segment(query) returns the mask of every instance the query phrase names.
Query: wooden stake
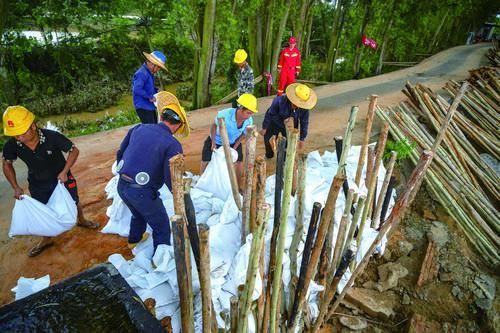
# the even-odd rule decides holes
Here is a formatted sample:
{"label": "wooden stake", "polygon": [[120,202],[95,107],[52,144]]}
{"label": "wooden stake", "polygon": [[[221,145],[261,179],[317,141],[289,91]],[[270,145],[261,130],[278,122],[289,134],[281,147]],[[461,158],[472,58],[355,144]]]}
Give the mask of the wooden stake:
{"label": "wooden stake", "polygon": [[[297,304],[297,309],[302,309],[307,291],[309,287],[310,281],[317,267],[320,255],[331,220],[332,215],[340,189],[345,178],[344,176],[335,176],[332,184],[330,188],[326,204],[321,216],[321,220],[309,263],[304,278],[304,288],[297,289],[298,294],[296,296],[295,301]],[[297,317],[295,316],[288,321],[287,332],[292,333],[295,329],[296,322]]]}
{"label": "wooden stake", "polygon": [[238,325],[238,318],[239,306],[238,308],[239,303],[238,296],[232,296],[230,299],[230,332],[233,333],[237,333]]}
{"label": "wooden stake", "polygon": [[200,270],[199,274],[202,304],[202,315],[203,333],[210,333],[211,331],[212,304],[211,289],[211,283],[210,278],[211,274],[210,263],[209,238],[209,227],[205,224],[199,224],[200,250]]}
{"label": "wooden stake", "polygon": [[173,199],[174,201],[174,211],[176,215],[180,215],[185,217],[184,191],[183,175],[184,171],[184,158],[182,154],[177,154],[169,160],[171,179]]}
{"label": "wooden stake", "polygon": [[253,173],[255,160],[255,156],[256,142],[258,134],[256,130],[256,127],[252,125],[246,128],[245,156],[245,185],[243,198],[242,217],[242,227],[241,244],[244,244],[246,240],[246,236],[249,234],[250,226],[250,215],[251,197],[252,191]]}
{"label": "wooden stake", "polygon": [[321,209],[321,204],[317,202],[314,202],[307,235],[302,256],[302,259],[299,276],[294,292],[293,303],[291,299],[292,304],[291,309],[289,312],[289,320],[295,320],[299,310],[298,305],[298,299],[299,291],[304,289],[305,277],[311,253],[312,248],[314,244],[314,240],[316,232]]}
{"label": "wooden stake", "polygon": [[[356,186],[359,187],[360,185],[361,177],[364,166],[366,156],[367,152],[367,147],[369,143],[373,121],[374,118],[376,105],[378,96],[376,95],[371,95],[368,110],[365,127],[365,130],[362,143],[356,172],[355,181]],[[355,204],[357,201],[357,196],[353,199]]]}
{"label": "wooden stake", "polygon": [[243,209],[242,208],[242,204],[240,195],[239,190],[238,182],[232,159],[232,157],[230,145],[224,118],[218,118],[219,131],[222,139],[226,163],[227,168],[231,185],[232,192],[234,200],[239,210]]}
{"label": "wooden stake", "polygon": [[304,233],[304,216],[305,194],[305,190],[307,167],[307,154],[303,153],[299,153],[297,160],[298,180],[297,182],[298,184],[296,196],[296,206],[295,215],[296,223],[295,230],[290,247],[289,251],[290,257],[290,266],[291,274],[292,278],[297,276],[297,263],[298,245],[303,241]]}
{"label": "wooden stake", "polygon": [[391,150],[391,156],[385,176],[383,183],[382,188],[379,194],[378,199],[376,202],[376,207],[374,212],[374,216],[371,224],[371,228],[378,229],[380,224],[381,213],[384,201],[390,181],[397,156],[397,152]]}
{"label": "wooden stake", "polygon": [[181,312],[182,324],[181,322],[182,332],[194,333],[193,300],[193,296],[191,274],[190,251],[185,250],[189,248],[189,242],[186,242],[187,234],[184,219],[182,215],[174,215],[172,218],[172,227],[174,242],[174,251],[176,266]]}
{"label": "wooden stake", "polygon": [[281,209],[281,202],[283,183],[283,177],[284,165],[286,150],[286,139],[279,134],[277,141],[277,153],[276,164],[275,185],[274,208],[274,215],[273,228],[270,246],[270,255],[265,296],[265,304],[264,317],[262,321],[262,332],[268,332],[269,324],[271,301],[271,297],[272,283],[276,266],[276,245],[280,223]]}
{"label": "wooden stake", "polygon": [[259,272],[259,264],[262,246],[263,246],[263,241],[265,226],[269,216],[270,206],[271,205],[265,204],[259,207],[257,222],[256,220],[256,229],[253,235],[248,266],[247,270],[245,288],[242,295],[241,304],[239,311],[238,333],[243,333],[247,332],[248,320],[248,316],[251,310],[250,309],[255,282],[257,275]]}
{"label": "wooden stake", "polygon": [[280,292],[281,282],[283,254],[285,246],[286,235],[286,231],[288,220],[288,212],[290,203],[293,177],[294,163],[299,133],[298,129],[289,129],[287,137],[288,142],[287,146],[284,176],[284,183],[282,209],[280,220],[280,226],[278,236],[278,241],[276,251],[276,266],[273,278],[273,286],[270,311],[270,332],[273,333],[275,332],[278,298]]}

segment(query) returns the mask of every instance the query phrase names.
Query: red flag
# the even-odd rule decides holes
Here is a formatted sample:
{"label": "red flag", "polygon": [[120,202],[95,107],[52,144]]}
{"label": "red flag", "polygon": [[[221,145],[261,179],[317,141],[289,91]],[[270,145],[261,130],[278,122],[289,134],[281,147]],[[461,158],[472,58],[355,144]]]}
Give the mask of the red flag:
{"label": "red flag", "polygon": [[370,39],[368,38],[364,35],[362,35],[362,44],[369,47],[373,49],[376,49],[378,45],[376,41],[374,39]]}

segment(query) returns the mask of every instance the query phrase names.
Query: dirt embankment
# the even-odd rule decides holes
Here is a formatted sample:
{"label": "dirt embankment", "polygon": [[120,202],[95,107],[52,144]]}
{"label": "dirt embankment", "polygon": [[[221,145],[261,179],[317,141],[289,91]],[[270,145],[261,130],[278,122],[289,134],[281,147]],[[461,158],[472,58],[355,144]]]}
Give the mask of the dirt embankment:
{"label": "dirt embankment", "polygon": [[[319,98],[316,110],[311,114],[309,135],[306,146],[306,151],[331,149],[334,136],[343,135],[351,106],[359,105],[358,123],[353,138],[354,144],[358,144],[364,127],[364,119],[370,94],[378,94],[380,105],[394,105],[405,98],[400,90],[407,79],[413,83],[423,81],[433,89],[440,88],[447,79],[465,79],[468,70],[480,66],[484,59],[484,54],[490,45],[474,45],[457,47],[443,52],[412,68],[362,80],[353,80],[315,88]],[[51,284],[84,270],[97,263],[105,262],[110,254],[118,252],[130,257],[125,239],[116,235],[103,234],[97,231],[75,228],[55,239],[55,245],[37,257],[29,258],[26,254],[35,241],[35,237],[20,237],[10,240],[7,235],[13,204],[12,192],[3,175],[0,179],[0,278],[0,305],[13,301],[13,295],[9,290],[16,285],[18,277],[39,277],[50,273]],[[81,201],[87,216],[103,225],[107,223],[106,208],[110,203],[105,196],[104,187],[112,176],[110,170],[117,149],[128,128],[122,128],[115,130],[77,138],[73,140],[82,152],[73,170],[78,182]],[[194,173],[199,172],[201,146],[216,113],[222,107],[211,107],[190,113],[190,120],[193,131],[189,139],[182,142],[186,157],[186,167]],[[265,111],[271,102],[272,97],[258,99],[260,112],[255,122],[260,125]],[[25,169],[20,161],[15,164],[20,180],[25,178]],[[259,138],[257,153],[263,153],[263,142]],[[269,172],[274,173],[272,165]]]}

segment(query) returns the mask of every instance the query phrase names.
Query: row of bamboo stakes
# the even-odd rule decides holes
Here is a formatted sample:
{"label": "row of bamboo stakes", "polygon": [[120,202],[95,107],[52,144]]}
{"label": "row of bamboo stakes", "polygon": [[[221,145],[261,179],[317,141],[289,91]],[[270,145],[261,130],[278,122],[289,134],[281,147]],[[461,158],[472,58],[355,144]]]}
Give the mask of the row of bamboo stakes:
{"label": "row of bamboo stakes", "polygon": [[[436,162],[432,166],[426,176],[426,182],[434,198],[438,200],[448,213],[457,223],[471,243],[488,263],[495,267],[500,263],[500,229],[498,205],[500,194],[498,187],[500,180],[498,173],[480,157],[480,153],[487,153],[495,160],[500,160],[500,141],[498,135],[500,124],[500,74],[498,68],[484,68],[471,72],[470,82],[463,85],[468,86],[467,91],[462,91],[456,81],[449,81],[444,88],[452,96],[463,96],[459,102],[460,110],[456,114],[442,145],[437,151]],[[441,125],[445,119],[449,105],[446,100],[423,85],[412,86],[408,83],[403,91],[410,100],[397,106],[377,110],[377,115],[390,124],[391,135],[400,140],[407,138],[418,145],[420,149],[427,149],[432,142],[432,135]],[[419,154],[415,149],[409,157],[416,163]]]}
{"label": "row of bamboo stakes", "polygon": [[[384,123],[375,149],[368,147],[376,106],[377,96],[372,94],[355,181],[356,185],[360,185],[364,164],[368,160],[365,180],[368,190],[367,194],[359,195],[349,188],[345,173],[345,166],[359,107],[352,108],[344,136],[335,138],[339,165],[324,206],[315,201],[306,233],[304,214],[307,155],[297,151],[298,129],[288,128],[286,138],[280,136],[277,140],[276,180],[273,225],[267,225],[271,206],[265,202],[266,163],[263,157],[255,155],[257,132],[254,126],[247,128],[245,147],[245,186],[242,200],[238,190],[224,120],[219,118],[219,123],[234,199],[242,214],[242,246],[248,234],[252,233],[251,248],[245,284],[239,287],[237,295],[232,296],[230,312],[221,314],[227,324],[223,332],[247,332],[250,314],[254,315],[256,326],[252,329],[256,332],[294,332],[298,331],[317,332],[322,325],[332,318],[347,292],[365,268],[376,247],[387,233],[396,228],[415,196],[430,165],[453,115],[455,103],[449,110],[447,119],[442,125],[430,150],[424,150],[404,189],[398,198],[389,217],[385,220],[384,205],[392,192],[391,185],[392,173],[397,153],[392,152],[382,187],[376,196],[377,173],[382,163],[382,157],[389,129],[389,122]],[[210,281],[209,226],[202,224],[197,226],[189,191],[189,181],[183,180],[184,160],[181,154],[170,160],[175,213],[172,219],[175,258],[179,288],[182,332],[194,332],[193,294],[191,276],[191,250],[194,256],[200,282],[202,309],[202,329],[204,333],[219,332],[212,303]],[[289,251],[291,262],[291,278],[288,299],[283,291],[282,275],[288,213],[290,208],[294,172],[297,172],[296,205],[296,226]],[[360,262],[353,262],[366,222],[370,219],[372,227],[379,229],[379,233]],[[307,307],[307,292],[313,279],[325,287],[319,302],[319,316],[313,319]],[[338,229],[337,238],[333,239],[335,207],[342,188],[346,203]],[[266,228],[272,228],[269,267],[264,269],[264,237]],[[340,294],[336,294],[337,286],[350,264],[352,271],[351,277]],[[263,290],[256,302],[251,299],[258,273],[263,281]],[[304,242],[301,265],[297,267],[300,242]]]}

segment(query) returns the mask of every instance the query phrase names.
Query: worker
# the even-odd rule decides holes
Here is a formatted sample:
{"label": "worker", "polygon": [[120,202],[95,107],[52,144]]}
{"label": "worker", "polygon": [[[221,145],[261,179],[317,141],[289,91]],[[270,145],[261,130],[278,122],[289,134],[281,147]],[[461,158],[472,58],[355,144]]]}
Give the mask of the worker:
{"label": "worker", "polygon": [[274,152],[270,141],[271,137],[280,133],[286,137],[286,128],[285,121],[289,118],[293,118],[293,127],[300,130],[299,136],[298,149],[303,150],[308,131],[309,117],[309,111],[316,105],[317,97],[314,91],[304,84],[295,83],[288,86],[284,95],[278,96],[274,99],[270,107],[267,111],[264,118],[260,134],[264,136],[265,152],[267,158],[273,158]]}
{"label": "worker", "polygon": [[[48,202],[58,182],[64,183],[64,185],[77,205],[77,225],[86,228],[95,229],[99,227],[99,223],[94,223],[85,219],[79,201],[76,181],[70,170],[76,161],[79,154],[78,148],[67,138],[63,134],[51,130],[38,128],[35,119],[35,115],[23,106],[16,105],[8,107],[3,114],[3,121],[4,135],[11,137],[5,144],[3,150],[3,173],[14,191],[14,198],[21,200],[24,193],[23,188],[18,184],[13,162],[19,157],[28,167],[28,186],[31,197],[44,204]],[[38,256],[41,252],[54,244],[52,237],[42,237],[38,243],[27,253],[31,257]],[[63,152],[68,153],[66,160]]]}
{"label": "worker", "polygon": [[225,122],[230,146],[237,151],[238,157],[234,167],[237,174],[237,178],[241,181],[243,173],[243,168],[242,164],[243,158],[243,150],[241,142],[246,132],[247,126],[253,125],[252,115],[258,112],[257,105],[257,100],[255,96],[248,93],[243,93],[237,100],[238,108],[229,108],[219,111],[215,118],[215,122],[211,125],[210,134],[204,142],[202,153],[201,174],[205,171],[206,167],[212,156],[212,152],[223,144],[218,123],[218,118],[223,118]]}
{"label": "worker", "polygon": [[[254,76],[253,71],[247,61],[248,55],[244,49],[238,49],[235,53],[233,61],[237,65],[239,69],[238,74],[238,79],[237,98],[239,98],[242,94],[246,93],[253,94],[254,86]],[[237,107],[236,99],[235,99],[232,106],[235,108]]]}
{"label": "worker", "polygon": [[134,107],[141,123],[145,124],[147,123],[154,124],[158,123],[158,118],[155,104],[155,98],[154,96],[158,91],[154,84],[155,74],[161,69],[167,70],[165,67],[166,57],[161,51],[154,51],[151,53],[142,52],[146,60],[134,74],[132,80],[132,94]]}
{"label": "worker", "polygon": [[170,225],[167,213],[159,194],[159,189],[165,184],[171,192],[172,189],[169,160],[176,155],[183,153],[182,146],[174,135],[187,137],[190,131],[186,113],[175,96],[169,92],[163,91],[157,94],[157,105],[161,120],[158,124],[140,124],[130,129],[121,144],[117,154],[117,171],[120,175],[118,186],[118,192],[122,200],[130,210],[132,214],[128,239],[128,246],[131,250],[140,242],[147,238],[146,228],[149,223],[153,231],[152,237],[155,251],[160,244],[170,245]]}
{"label": "worker", "polygon": [[279,85],[277,91],[278,96],[282,95],[286,87],[290,84],[295,82],[296,77],[298,77],[301,69],[301,56],[300,52],[296,47],[296,38],[292,36],[289,39],[289,46],[283,49],[280,55],[278,66],[279,76]]}

